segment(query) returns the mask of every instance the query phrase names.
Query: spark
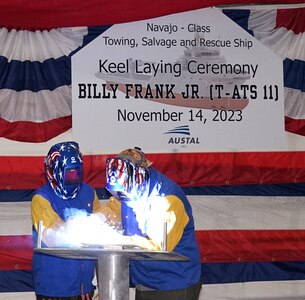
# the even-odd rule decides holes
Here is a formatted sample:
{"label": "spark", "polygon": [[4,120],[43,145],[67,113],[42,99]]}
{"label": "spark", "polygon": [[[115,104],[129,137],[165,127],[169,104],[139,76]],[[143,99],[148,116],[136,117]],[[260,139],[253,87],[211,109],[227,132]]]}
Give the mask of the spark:
{"label": "spark", "polygon": [[90,245],[121,245],[130,244],[131,242],[122,235],[122,231],[115,228],[107,224],[105,216],[99,213],[95,214],[88,214],[87,211],[74,209],[66,212],[69,216],[65,224],[57,228],[50,228],[46,230],[47,240],[52,240],[52,243],[57,247],[82,247]]}

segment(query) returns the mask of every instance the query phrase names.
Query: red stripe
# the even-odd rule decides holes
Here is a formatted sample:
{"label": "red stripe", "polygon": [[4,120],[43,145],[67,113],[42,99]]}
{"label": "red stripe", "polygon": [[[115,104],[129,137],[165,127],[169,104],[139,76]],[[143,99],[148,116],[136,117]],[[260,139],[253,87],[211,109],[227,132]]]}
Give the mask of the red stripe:
{"label": "red stripe", "polygon": [[290,132],[304,136],[305,136],[305,120],[301,119],[295,119],[287,117],[285,117],[285,130],[289,132]]}
{"label": "red stripe", "polygon": [[197,231],[196,234],[197,240],[199,245],[202,262],[261,262],[284,261],[305,261],[305,230],[211,230],[209,231]]}
{"label": "red stripe", "polygon": [[[38,29],[45,28],[51,28],[75,26],[90,26],[112,24],[146,19],[179,12],[187,11],[195,9],[220,5],[237,4],[253,4],[253,0],[204,0],[176,0],[173,5],[172,1],[161,1],[163,0],[147,1],[131,0],[127,1],[123,0],[110,1],[92,0],[87,1],[77,0],[54,1],[42,0],[38,1],[24,0],[12,0],[10,1],[2,1],[0,7],[0,25],[5,27]],[[275,3],[273,0],[263,0],[264,4]],[[305,0],[294,0],[293,3],[303,3]],[[287,1],[279,0],[275,2],[287,4]]]}
{"label": "red stripe", "polygon": [[0,136],[12,140],[26,142],[45,142],[55,137],[71,128],[72,124],[72,116],[67,116],[40,123],[26,121],[22,121],[10,122],[0,118]]}
{"label": "red stripe", "polygon": [[296,34],[297,34],[305,32],[305,21],[304,23],[305,15],[305,8],[299,8],[295,9],[278,9],[277,13],[276,26],[277,28],[282,27],[287,28],[285,29],[291,30]]}
{"label": "red stripe", "polygon": [[[147,154],[147,158],[152,161],[155,168],[162,172],[182,186],[226,185],[292,183],[305,182],[305,152],[242,152],[238,153],[195,153]],[[43,163],[44,157],[26,157],[0,156],[0,189],[36,189],[46,182]],[[91,156],[84,156],[84,181],[97,188],[105,187],[105,161],[108,155],[93,155]]]}
{"label": "red stripe", "polygon": [[32,249],[19,248],[17,249],[0,249],[0,270],[31,270],[32,268],[32,253],[33,253]]}
{"label": "red stripe", "polygon": [[[207,231],[196,231],[196,235],[200,250],[201,259],[202,263],[223,262],[264,262],[287,261],[305,261],[305,230],[209,230]],[[32,236],[0,236],[0,270],[31,270],[32,251],[33,247]]]}
{"label": "red stripe", "polygon": [[0,270],[32,270],[32,263],[33,243],[32,236],[28,235],[20,235],[18,236],[0,236]]}

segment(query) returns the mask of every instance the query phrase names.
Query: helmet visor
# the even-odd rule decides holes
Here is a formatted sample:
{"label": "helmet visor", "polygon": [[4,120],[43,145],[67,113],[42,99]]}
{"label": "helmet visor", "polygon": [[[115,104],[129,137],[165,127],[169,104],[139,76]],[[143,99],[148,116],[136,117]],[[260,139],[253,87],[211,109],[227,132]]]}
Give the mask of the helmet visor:
{"label": "helmet visor", "polygon": [[135,185],[134,183],[137,193],[142,196],[143,196],[147,190],[148,186],[149,174],[149,172],[147,168],[142,166],[138,166],[135,173]]}
{"label": "helmet visor", "polygon": [[110,192],[115,191],[124,192],[128,193],[130,187],[129,183],[131,180],[132,173],[131,171],[132,165],[129,164],[129,162],[119,158],[112,158],[106,160],[106,186],[107,188]]}
{"label": "helmet visor", "polygon": [[82,179],[82,168],[78,167],[73,167],[75,168],[67,168],[65,169],[64,180],[64,186],[67,186],[78,185],[81,183]]}

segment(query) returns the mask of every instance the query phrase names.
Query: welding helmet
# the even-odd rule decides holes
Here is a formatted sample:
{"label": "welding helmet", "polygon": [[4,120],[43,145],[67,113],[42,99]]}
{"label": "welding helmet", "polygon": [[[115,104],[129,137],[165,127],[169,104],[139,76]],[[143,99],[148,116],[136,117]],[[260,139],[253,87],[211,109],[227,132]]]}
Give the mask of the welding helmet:
{"label": "welding helmet", "polygon": [[72,141],[68,142],[64,142],[53,145],[49,151],[47,156],[45,159],[45,173],[48,181],[55,193],[62,199],[67,200],[75,198],[79,192],[83,176],[83,166],[82,155],[79,149],[78,143]]}
{"label": "welding helmet", "polygon": [[[148,167],[151,163],[146,160],[144,156],[143,152],[138,149],[128,149],[131,153],[126,153],[123,151],[117,156],[113,158],[108,158],[106,161],[106,187],[109,192],[117,199],[122,202],[134,201],[147,197],[149,186],[149,169]],[[134,154],[134,151],[139,152]]]}

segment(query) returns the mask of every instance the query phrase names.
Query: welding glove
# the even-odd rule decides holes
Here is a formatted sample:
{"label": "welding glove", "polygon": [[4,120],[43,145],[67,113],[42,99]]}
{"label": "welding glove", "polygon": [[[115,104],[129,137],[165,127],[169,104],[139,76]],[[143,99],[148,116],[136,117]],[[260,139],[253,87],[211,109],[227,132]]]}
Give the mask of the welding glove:
{"label": "welding glove", "polygon": [[130,240],[132,244],[134,244],[139,247],[144,249],[151,250],[156,250],[160,251],[161,249],[161,245],[159,245],[151,240],[147,238],[139,236],[140,235],[135,235],[131,236],[125,237]]}
{"label": "welding glove", "polygon": [[93,213],[103,214],[105,218],[105,223],[117,230],[121,230],[122,228],[121,215],[121,206],[120,202],[113,197],[111,197],[107,203],[103,206],[101,206]]}

